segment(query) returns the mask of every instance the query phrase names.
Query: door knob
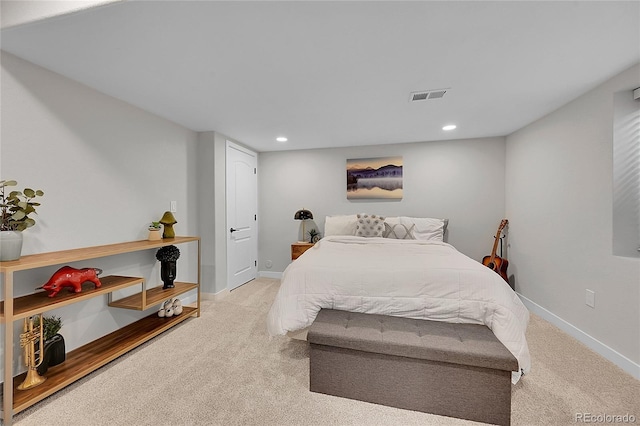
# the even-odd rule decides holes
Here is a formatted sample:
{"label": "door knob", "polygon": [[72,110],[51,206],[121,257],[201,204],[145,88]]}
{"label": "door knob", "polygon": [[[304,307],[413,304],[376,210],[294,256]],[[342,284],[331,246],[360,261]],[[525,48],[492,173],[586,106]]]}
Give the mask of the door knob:
{"label": "door knob", "polygon": [[232,233],[238,231],[238,229],[232,228],[230,228],[230,232]]}

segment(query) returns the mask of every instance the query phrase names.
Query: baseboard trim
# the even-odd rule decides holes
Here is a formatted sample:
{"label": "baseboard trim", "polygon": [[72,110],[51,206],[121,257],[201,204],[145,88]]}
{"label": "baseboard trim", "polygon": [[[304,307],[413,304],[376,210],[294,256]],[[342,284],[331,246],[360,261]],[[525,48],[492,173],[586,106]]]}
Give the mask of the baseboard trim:
{"label": "baseboard trim", "polygon": [[640,381],[640,364],[638,364],[586,333],[539,305],[522,295],[518,293],[518,295],[528,310],[539,316],[559,328],[564,332],[575,338],[592,350],[613,363]]}
{"label": "baseboard trim", "polygon": [[282,272],[263,271],[259,271],[258,275],[260,276],[258,277],[266,278],[281,279],[282,277]]}
{"label": "baseboard trim", "polygon": [[216,293],[201,293],[201,296],[202,300],[214,300],[212,301],[220,300],[224,298],[229,294],[229,290],[228,289],[224,289]]}

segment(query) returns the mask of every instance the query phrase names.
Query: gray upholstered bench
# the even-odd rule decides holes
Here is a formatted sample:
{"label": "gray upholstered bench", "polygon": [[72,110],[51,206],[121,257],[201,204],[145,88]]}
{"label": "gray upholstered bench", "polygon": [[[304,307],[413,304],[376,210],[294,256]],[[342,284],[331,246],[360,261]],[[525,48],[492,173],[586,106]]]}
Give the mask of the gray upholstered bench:
{"label": "gray upholstered bench", "polygon": [[511,397],[511,371],[517,371],[518,363],[514,356],[499,342],[490,329],[483,325],[458,324],[322,309],[309,330],[308,339],[310,346],[310,391],[322,393],[407,409],[495,424],[510,425]]}

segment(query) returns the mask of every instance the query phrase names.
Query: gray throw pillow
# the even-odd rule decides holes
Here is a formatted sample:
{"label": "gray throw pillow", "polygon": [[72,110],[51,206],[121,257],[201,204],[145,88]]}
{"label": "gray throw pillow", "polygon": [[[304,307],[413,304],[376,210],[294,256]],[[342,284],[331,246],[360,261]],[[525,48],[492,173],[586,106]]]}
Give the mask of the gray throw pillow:
{"label": "gray throw pillow", "polygon": [[413,235],[413,231],[415,224],[408,226],[404,224],[396,223],[398,224],[391,224],[384,222],[385,230],[383,233],[383,237],[387,238],[396,239],[416,239]]}
{"label": "gray throw pillow", "polygon": [[366,214],[357,214],[357,223],[356,236],[365,237],[382,237],[383,233],[385,229],[384,224],[384,217],[376,215]]}

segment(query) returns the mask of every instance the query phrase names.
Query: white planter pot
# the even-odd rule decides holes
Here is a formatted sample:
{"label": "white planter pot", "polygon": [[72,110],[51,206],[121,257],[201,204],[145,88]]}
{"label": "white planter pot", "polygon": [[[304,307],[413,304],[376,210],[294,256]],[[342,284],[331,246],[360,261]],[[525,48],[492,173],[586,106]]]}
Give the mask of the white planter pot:
{"label": "white planter pot", "polygon": [[23,240],[23,234],[19,231],[0,231],[0,261],[10,261],[19,259],[21,255]]}
{"label": "white planter pot", "polygon": [[153,241],[162,239],[162,235],[160,231],[161,230],[149,230],[148,240]]}

